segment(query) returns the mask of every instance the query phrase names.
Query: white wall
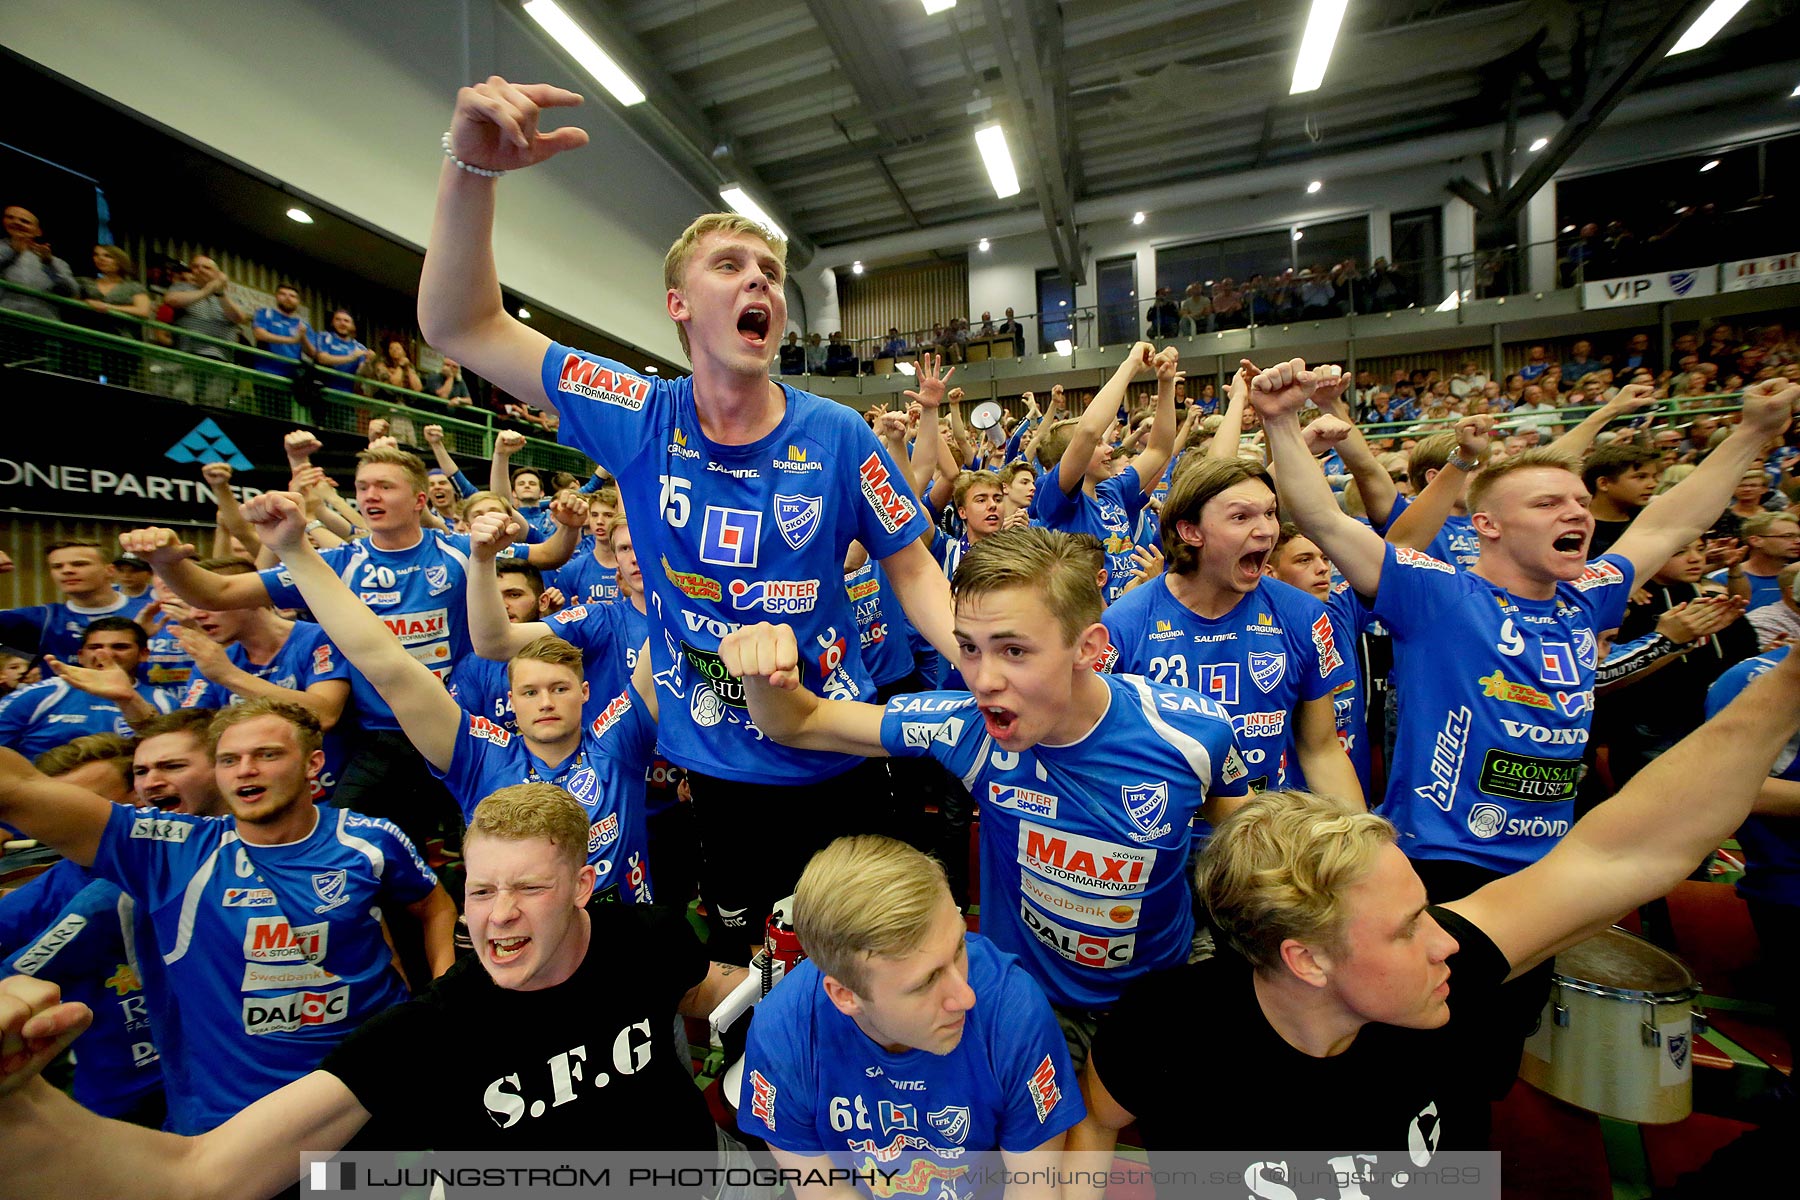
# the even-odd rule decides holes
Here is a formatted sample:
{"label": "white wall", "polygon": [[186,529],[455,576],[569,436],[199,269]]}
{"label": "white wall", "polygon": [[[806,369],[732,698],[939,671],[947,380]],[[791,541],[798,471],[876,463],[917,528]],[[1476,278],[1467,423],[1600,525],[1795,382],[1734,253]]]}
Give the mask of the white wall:
{"label": "white wall", "polygon": [[503,285],[624,340],[679,362],[682,353],[662,306],[661,260],[669,245],[693,216],[719,207],[718,198],[701,195],[657,157],[618,116],[610,97],[525,33],[498,0],[389,0],[377,6],[362,0],[79,0],[7,0],[3,25],[9,49],[384,231],[414,244],[426,244],[446,125],[458,85],[496,73],[513,80],[554,82],[585,94],[588,103],[555,119],[588,130],[590,146],[502,180],[495,244]]}

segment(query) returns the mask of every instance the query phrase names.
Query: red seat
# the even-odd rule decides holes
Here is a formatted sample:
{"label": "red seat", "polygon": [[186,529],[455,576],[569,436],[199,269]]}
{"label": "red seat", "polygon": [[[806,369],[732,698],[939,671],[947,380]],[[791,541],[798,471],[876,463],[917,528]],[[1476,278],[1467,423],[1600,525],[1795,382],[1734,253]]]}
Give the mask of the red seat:
{"label": "red seat", "polygon": [[1502,1197],[1508,1200],[1611,1200],[1614,1190],[1598,1117],[1541,1092],[1523,1081],[1516,1081],[1507,1096],[1493,1106],[1492,1146],[1501,1153]]}
{"label": "red seat", "polygon": [[1696,1171],[1707,1164],[1715,1153],[1754,1126],[1726,1118],[1698,1112],[1675,1124],[1640,1127],[1653,1186],[1658,1189],[1672,1188],[1681,1175]]}

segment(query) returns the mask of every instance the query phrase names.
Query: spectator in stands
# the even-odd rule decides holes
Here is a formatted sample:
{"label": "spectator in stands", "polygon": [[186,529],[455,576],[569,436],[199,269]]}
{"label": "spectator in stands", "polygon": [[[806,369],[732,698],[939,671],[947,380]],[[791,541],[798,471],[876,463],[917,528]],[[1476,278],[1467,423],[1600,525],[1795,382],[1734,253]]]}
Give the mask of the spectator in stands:
{"label": "spectator in stands", "polygon": [[954,316],[949,323],[947,330],[947,351],[953,363],[961,363],[966,361],[969,336],[969,325],[966,319]]}
{"label": "spectator in stands", "polygon": [[835,376],[856,374],[857,362],[854,347],[845,340],[841,331],[831,331],[826,349],[826,373]]}
{"label": "spectator in stands", "polygon": [[799,334],[795,331],[789,331],[786,336],[786,340],[779,350],[779,373],[785,375],[805,374],[806,369],[806,349],[799,343]]}
{"label": "spectator in stands", "polygon": [[393,387],[403,388],[416,392],[422,391],[422,382],[410,358],[406,342],[398,336],[391,336],[385,340],[386,356],[377,363],[377,378]]}
{"label": "spectator in stands", "polygon": [[1586,375],[1601,369],[1604,364],[1593,357],[1591,343],[1585,339],[1575,341],[1571,348],[1570,357],[1563,365],[1562,372],[1563,379],[1570,385],[1579,385]]}
{"label": "spectator in stands", "polygon": [[1697,332],[1689,331],[1679,334],[1674,338],[1665,368],[1672,372],[1682,369],[1685,361],[1691,359],[1697,360],[1699,352],[1699,340]]}
{"label": "spectator in stands", "polygon": [[[171,310],[170,324],[192,333],[224,341],[236,340],[239,327],[252,319],[236,305],[229,295],[230,280],[211,257],[202,255],[194,258],[187,269],[188,279],[169,286],[163,297],[163,304]],[[180,337],[175,348],[187,354],[223,361],[229,360],[226,348],[213,342]],[[211,381],[228,386],[228,382],[215,376]]]}
{"label": "spectator in stands", "polygon": [[1548,359],[1546,348],[1542,345],[1531,345],[1527,352],[1527,360],[1518,373],[1524,383],[1536,382],[1552,365]]}
{"label": "spectator in stands", "polygon": [[436,396],[451,406],[466,406],[472,403],[469,390],[461,372],[460,364],[453,359],[445,357],[442,361],[440,369],[425,378],[424,385],[420,390]]}
{"label": "spectator in stands", "polygon": [[997,332],[991,317],[991,312],[986,311],[982,312],[982,324],[976,336],[987,337],[995,336]]}
{"label": "spectator in stands", "polygon": [[1472,394],[1481,394],[1488,381],[1486,374],[1480,370],[1477,362],[1472,359],[1466,359],[1461,362],[1458,372],[1448,382],[1448,392],[1458,399],[1465,399]]}
{"label": "spectator in stands", "polygon": [[1212,302],[1215,329],[1228,329],[1245,327],[1248,317],[1245,311],[1243,295],[1232,278],[1221,278],[1213,287]]}
{"label": "spectator in stands", "polygon": [[254,362],[255,369],[270,374],[292,378],[303,353],[303,346],[310,346],[308,322],[299,314],[299,294],[297,286],[283,281],[276,287],[274,308],[267,306],[257,309],[252,319],[253,337],[258,347],[288,362],[258,356]]}
{"label": "spectator in stands", "polygon": [[[905,356],[908,352],[907,340],[899,334],[897,327],[890,327],[886,338],[882,343],[879,350],[879,357],[897,359]],[[990,335],[993,331],[991,321],[985,321],[988,314],[984,313],[984,329]],[[786,373],[785,359],[782,373]]]}
{"label": "spectator in stands", "polygon": [[1404,275],[1383,257],[1374,261],[1362,293],[1367,296],[1368,308],[1364,311],[1390,311],[1405,307],[1410,300]]}
{"label": "spectator in stands", "polygon": [[1149,308],[1147,330],[1150,337],[1156,340],[1164,340],[1177,336],[1180,330],[1180,313],[1168,287],[1157,287],[1155,297]]}
{"label": "spectator in stands", "polygon": [[1024,352],[1024,335],[1022,326],[1015,316],[1014,310],[1009,306],[1005,311],[1006,320],[1000,325],[997,332],[1002,335],[1010,335],[1013,339],[1015,356],[1022,357]]}
{"label": "spectator in stands", "polygon": [[814,374],[824,374],[827,361],[827,350],[817,332],[808,334],[806,339],[805,358],[807,373]]}
{"label": "spectator in stands", "polygon": [[1652,366],[1649,348],[1649,335],[1643,331],[1630,335],[1624,351],[1613,364],[1615,371],[1624,370],[1634,370]]}
{"label": "spectator in stands", "polygon": [[1549,401],[1544,388],[1537,384],[1529,384],[1523,390],[1521,402],[1512,408],[1507,425],[1521,432],[1528,428],[1536,429],[1540,436],[1547,440],[1557,428],[1557,422],[1546,418],[1557,413],[1557,406]]}
{"label": "spectator in stands", "polygon": [[1184,298],[1179,307],[1180,334],[1189,336],[1210,331],[1212,307],[1210,298],[1199,282],[1191,282],[1185,289]]}
{"label": "spectator in stands", "polygon": [[1300,273],[1298,295],[1301,317],[1307,319],[1321,319],[1337,316],[1336,292],[1329,274],[1321,263],[1307,270]]}
{"label": "spectator in stands", "polygon": [[1253,325],[1268,323],[1273,313],[1272,290],[1266,277],[1260,273],[1254,273],[1248,279],[1242,290],[1243,303],[1248,315],[1248,322]]}
{"label": "spectator in stands", "polygon": [[1722,322],[1713,326],[1708,335],[1708,342],[1700,354],[1701,361],[1713,364],[1721,373],[1733,367],[1743,347],[1733,327]]}
{"label": "spectator in stands", "polygon": [[1747,619],[1756,632],[1761,650],[1770,651],[1783,644],[1800,644],[1800,562],[1792,562],[1782,569],[1778,578],[1778,600],[1749,610]]}
{"label": "spectator in stands", "polygon": [[[135,268],[128,255],[119,247],[98,243],[91,252],[96,278],[80,281],[82,295],[89,307],[100,313],[141,320],[150,318],[154,313],[148,290],[137,280]],[[115,327],[107,332],[122,332]],[[134,335],[138,330],[123,331]]]}
{"label": "spectator in stands", "polygon": [[347,309],[338,308],[330,315],[330,329],[314,331],[309,341],[316,365],[332,370],[352,374],[357,373],[365,361],[374,356],[374,351],[355,338],[356,329],[354,318]]}
{"label": "spectator in stands", "polygon": [[[17,285],[72,298],[79,294],[79,286],[67,263],[53,254],[35,214],[21,206],[6,206],[0,218],[6,240],[0,244],[0,278]],[[0,308],[55,320],[62,320],[62,310],[51,302],[10,291],[0,292]]]}
{"label": "spectator in stands", "polygon": [[[1747,546],[1743,561],[1707,576],[1708,581],[1725,583],[1732,592],[1746,597],[1752,610],[1780,600],[1779,577],[1786,567],[1800,557],[1800,521],[1786,513],[1763,510],[1740,518],[1737,535]],[[1741,493],[1750,492],[1750,473],[1746,473]],[[1756,470],[1757,486],[1765,486],[1761,470]]]}
{"label": "spectator in stands", "polygon": [[1595,521],[1588,552],[1590,559],[1597,558],[1609,551],[1624,533],[1629,524],[1654,495],[1660,474],[1661,456],[1659,451],[1623,441],[1595,448],[1586,458],[1582,471],[1584,483],[1591,493],[1590,511]]}

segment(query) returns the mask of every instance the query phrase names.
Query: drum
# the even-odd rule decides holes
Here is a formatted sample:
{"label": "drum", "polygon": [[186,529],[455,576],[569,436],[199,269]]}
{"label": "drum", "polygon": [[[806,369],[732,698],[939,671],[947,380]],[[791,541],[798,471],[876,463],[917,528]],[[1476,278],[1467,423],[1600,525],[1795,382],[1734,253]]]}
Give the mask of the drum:
{"label": "drum", "polygon": [[1526,1042],[1521,1074],[1526,1081],[1573,1105],[1602,1115],[1645,1124],[1665,1124],[1680,1121],[1692,1112],[1692,1041],[1697,1015],[1692,1006],[1701,989],[1681,960],[1641,938],[1614,926],[1556,956],[1550,994],[1536,1031]]}

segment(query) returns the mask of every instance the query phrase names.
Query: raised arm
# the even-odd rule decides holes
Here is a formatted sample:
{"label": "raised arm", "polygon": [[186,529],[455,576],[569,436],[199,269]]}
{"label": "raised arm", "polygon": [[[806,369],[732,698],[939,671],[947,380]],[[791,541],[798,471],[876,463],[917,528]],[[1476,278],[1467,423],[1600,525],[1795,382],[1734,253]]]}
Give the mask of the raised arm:
{"label": "raised arm", "polygon": [[273,492],[258,496],[245,505],[245,514],[266,544],[275,549],[321,627],[350,662],[388,702],[409,740],[432,765],[447,770],[462,721],[462,711],[430,670],[412,656],[376,614],[352,592],[306,540],[300,498],[292,493]]}
{"label": "raised arm", "polygon": [[534,640],[552,632],[546,622],[526,622],[515,625],[509,621],[500,592],[495,565],[498,555],[524,533],[522,526],[502,513],[483,513],[470,524],[471,550],[466,591],[469,631],[473,647],[479,656],[496,661],[508,661]]}
{"label": "raised arm", "polygon": [[1485,416],[1463,417],[1456,423],[1457,451],[1433,477],[1388,531],[1386,539],[1396,545],[1423,551],[1430,546],[1453,510],[1469,479],[1486,460],[1491,444],[1492,419]]}
{"label": "raised arm", "polygon": [[1072,495],[1082,484],[1095,451],[1111,424],[1131,384],[1141,372],[1154,370],[1155,349],[1149,342],[1138,342],[1108,381],[1087,405],[1072,434],[1059,463],[1056,484],[1065,495]]}
{"label": "raised arm", "polygon": [[1149,495],[1156,487],[1174,451],[1178,420],[1174,404],[1175,383],[1181,376],[1179,369],[1179,351],[1172,345],[1157,354],[1153,360],[1157,376],[1157,404],[1153,420],[1149,428],[1145,449],[1134,459],[1132,465],[1137,470],[1143,494]]}
{"label": "raised arm", "polygon": [[1730,503],[1733,490],[1755,458],[1766,451],[1786,430],[1800,401],[1800,385],[1784,379],[1771,379],[1747,389],[1738,426],[1685,480],[1652,501],[1635,518],[1610,552],[1630,559],[1637,580],[1646,580],[1681,548],[1706,531]]}
{"label": "raised arm", "polygon": [[[1777,755],[1800,727],[1800,654],[1793,653],[1748,686],[1734,702],[1632,778],[1622,791],[1590,812],[1540,861],[1449,905],[1484,931],[1506,956],[1514,976],[1588,936],[1636,906],[1666,894],[1739,827],[1761,795]],[[1704,792],[1696,791],[1695,780],[1705,780]]]}
{"label": "raised arm", "polygon": [[[1343,395],[1350,378],[1341,374],[1322,380],[1315,387],[1313,401],[1323,415],[1337,418],[1348,430],[1335,441],[1335,447],[1357,487],[1365,509],[1374,525],[1382,525],[1390,515],[1397,495],[1397,489],[1392,478],[1381,464],[1354,421]],[[1314,436],[1320,421],[1306,427],[1308,435]]]}
{"label": "raised arm", "polygon": [[266,606],[270,603],[267,588],[257,574],[225,576],[200,568],[194,561],[195,549],[192,544],[182,542],[172,530],[159,526],[125,532],[120,537],[121,552],[134,554],[150,563],[155,572],[184,600],[196,607],[215,611]]}
{"label": "raised arm", "polygon": [[718,651],[726,669],[744,681],[747,703],[756,726],[779,743],[798,748],[851,754],[863,757],[887,757],[881,738],[882,706],[859,702],[822,699],[801,686],[796,639],[791,626],[760,623],[730,632],[721,642]]}
{"label": "raised arm", "polygon": [[[425,341],[508,393],[540,407],[555,408],[542,386],[541,365],[551,341],[512,317],[505,310],[491,245],[498,181],[445,162],[441,170],[435,214],[420,282],[418,319]],[[581,104],[578,94],[544,84],[513,84],[495,75],[485,83],[459,90],[449,132],[451,154],[467,166],[504,171],[523,169],[588,141],[587,132],[572,126],[546,133],[538,131],[540,108]]]}
{"label": "raised arm", "polygon": [[[1242,374],[1248,381],[1248,393],[1263,423],[1275,471],[1281,505],[1309,538],[1318,544],[1359,595],[1375,596],[1387,551],[1381,537],[1340,510],[1320,467],[1306,447],[1298,414],[1315,382],[1302,360],[1295,359],[1261,371],[1245,359]],[[1339,369],[1328,366],[1327,374]]]}
{"label": "raised arm", "polygon": [[586,499],[576,489],[570,488],[556,496],[551,503],[551,514],[557,527],[545,540],[527,547],[526,558],[531,565],[543,571],[562,567],[573,556],[580,543],[580,536],[585,530],[589,511]]}
{"label": "raised arm", "polygon": [[1227,386],[1227,403],[1207,453],[1208,458],[1234,459],[1240,457],[1245,405],[1249,402],[1249,382],[1254,370],[1240,367]]}
{"label": "raised arm", "polygon": [[1655,403],[1655,388],[1645,385],[1626,385],[1618,390],[1615,396],[1550,444],[1579,460],[1584,459],[1598,436],[1611,421],[1628,413],[1638,411]]}
{"label": "raised arm", "polygon": [[212,492],[217,506],[216,515],[217,525],[229,534],[238,538],[250,553],[252,561],[256,561],[262,547],[254,532],[244,519],[235,493],[230,486],[233,469],[227,462],[212,462],[202,466],[202,478]]}
{"label": "raised arm", "polygon": [[92,865],[113,805],[98,795],[76,785],[51,779],[36,770],[24,757],[10,749],[0,748],[0,824],[8,825],[49,846],[84,868]]}

